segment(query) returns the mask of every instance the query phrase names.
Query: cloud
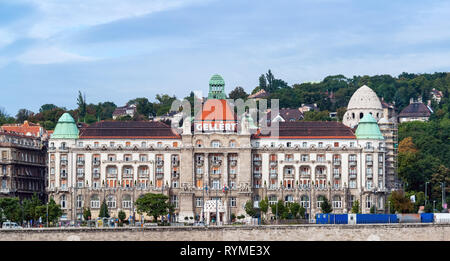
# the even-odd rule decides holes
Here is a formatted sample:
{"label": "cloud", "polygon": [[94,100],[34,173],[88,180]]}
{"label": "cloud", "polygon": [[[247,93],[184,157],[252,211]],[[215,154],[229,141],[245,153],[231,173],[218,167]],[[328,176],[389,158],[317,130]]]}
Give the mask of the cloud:
{"label": "cloud", "polygon": [[140,16],[171,9],[202,1],[200,0],[129,0],[125,1],[119,0],[92,0],[88,1],[72,0],[23,0],[34,5],[41,14],[41,19],[34,24],[30,30],[30,37],[41,38],[47,38],[62,31],[71,30],[78,30],[90,26],[108,23],[114,21],[127,18]]}
{"label": "cloud", "polygon": [[72,53],[63,50],[57,47],[39,47],[37,48],[33,48],[27,51],[16,58],[16,60],[22,63],[29,64],[49,64],[56,63],[77,62],[83,62],[92,61],[96,58],[82,56]]}

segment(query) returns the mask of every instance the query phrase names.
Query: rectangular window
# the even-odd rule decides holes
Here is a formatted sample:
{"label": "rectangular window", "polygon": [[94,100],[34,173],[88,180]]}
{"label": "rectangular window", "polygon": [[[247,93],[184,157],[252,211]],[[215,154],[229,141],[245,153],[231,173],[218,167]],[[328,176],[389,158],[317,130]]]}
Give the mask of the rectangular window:
{"label": "rectangular window", "polygon": [[353,188],[352,189],[356,188],[356,180],[349,180],[349,188]]}
{"label": "rectangular window", "polygon": [[195,197],[196,207],[203,207],[203,198],[197,197],[196,199]]}
{"label": "rectangular window", "polygon": [[236,198],[235,197],[231,197],[229,201],[230,206],[232,207],[236,207]]}
{"label": "rectangular window", "polygon": [[307,142],[302,142],[302,147],[305,148],[307,147]]}

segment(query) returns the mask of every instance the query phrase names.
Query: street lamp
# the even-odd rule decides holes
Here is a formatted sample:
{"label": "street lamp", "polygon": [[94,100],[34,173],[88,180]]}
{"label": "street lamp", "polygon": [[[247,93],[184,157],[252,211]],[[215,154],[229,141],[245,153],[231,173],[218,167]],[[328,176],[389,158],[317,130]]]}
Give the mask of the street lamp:
{"label": "street lamp", "polygon": [[433,214],[435,211],[435,202],[437,201],[433,200]]}
{"label": "street lamp", "polygon": [[427,204],[427,198],[428,200],[427,195],[427,184],[431,182],[426,182],[425,185],[425,207]]}

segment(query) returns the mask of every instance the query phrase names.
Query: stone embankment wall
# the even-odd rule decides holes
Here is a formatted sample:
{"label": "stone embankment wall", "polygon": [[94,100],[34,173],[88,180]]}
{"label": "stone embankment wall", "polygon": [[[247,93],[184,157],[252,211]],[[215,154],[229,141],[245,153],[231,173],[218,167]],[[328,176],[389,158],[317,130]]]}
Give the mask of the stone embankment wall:
{"label": "stone embankment wall", "polygon": [[295,225],[285,226],[281,225],[259,226],[236,226],[214,227],[162,227],[140,228],[54,228],[10,230],[0,229],[0,241],[6,240],[13,241],[27,240],[32,241],[59,241],[76,240],[87,241],[91,240],[108,241],[121,241],[125,240],[142,241],[239,241],[306,241],[310,240],[367,241],[411,241],[420,241],[424,240],[435,241],[450,241],[450,224],[373,224],[371,225]]}

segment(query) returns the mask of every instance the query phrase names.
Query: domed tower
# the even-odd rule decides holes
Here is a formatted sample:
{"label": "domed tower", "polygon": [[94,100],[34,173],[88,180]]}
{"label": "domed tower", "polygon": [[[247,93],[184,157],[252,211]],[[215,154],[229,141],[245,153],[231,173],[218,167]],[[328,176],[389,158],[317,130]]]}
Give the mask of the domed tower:
{"label": "domed tower", "polygon": [[384,140],[384,138],[374,117],[370,114],[366,114],[359,122],[358,126],[356,130],[355,134],[358,140],[362,139],[363,140],[369,139],[372,140]]}
{"label": "domed tower", "polygon": [[52,139],[78,139],[79,135],[79,131],[75,122],[75,121],[72,116],[68,113],[64,113],[59,119],[54,131],[52,135],[51,136]]}
{"label": "domed tower", "polygon": [[374,91],[370,88],[368,86],[364,85],[357,90],[352,96],[348,104],[346,113],[344,115],[343,120],[343,124],[351,128],[355,127],[366,114],[371,114],[375,119],[377,121],[383,117],[383,110],[382,105],[378,97]]}
{"label": "domed tower", "polygon": [[226,99],[225,88],[225,83],[223,79],[220,75],[216,74],[212,76],[209,82],[209,88],[208,99]]}

